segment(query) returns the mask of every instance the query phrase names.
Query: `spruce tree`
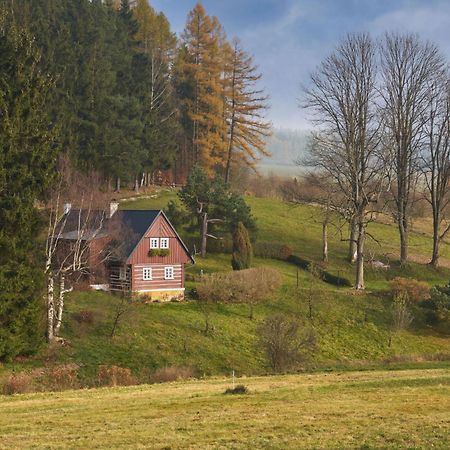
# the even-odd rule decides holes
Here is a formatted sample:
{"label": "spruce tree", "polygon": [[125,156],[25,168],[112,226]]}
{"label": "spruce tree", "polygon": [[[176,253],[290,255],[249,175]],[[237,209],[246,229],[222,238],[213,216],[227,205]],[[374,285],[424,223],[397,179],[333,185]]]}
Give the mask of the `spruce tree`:
{"label": "spruce tree", "polygon": [[40,56],[29,33],[18,27],[10,15],[0,8],[0,235],[0,359],[9,359],[19,354],[28,354],[36,350],[44,336],[41,329],[43,267],[41,249],[35,242],[41,227],[39,212],[35,208],[35,201],[42,198],[55,174],[54,166],[56,151],[54,126],[47,112],[52,85],[48,78],[39,71]]}

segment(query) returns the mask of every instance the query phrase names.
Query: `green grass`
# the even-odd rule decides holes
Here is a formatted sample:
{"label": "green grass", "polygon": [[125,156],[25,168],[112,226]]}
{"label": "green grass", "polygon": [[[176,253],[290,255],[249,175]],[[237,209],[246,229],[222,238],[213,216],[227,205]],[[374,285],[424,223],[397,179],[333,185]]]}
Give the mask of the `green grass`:
{"label": "green grass", "polygon": [[450,370],[413,370],[397,372],[358,372],[250,378],[237,380],[250,390],[246,395],[224,395],[224,391],[231,386],[231,379],[214,379],[181,383],[36,394],[0,398],[0,448],[46,448],[50,449],[69,448],[155,448],[160,449],[203,448],[228,448],[241,449],[270,448],[346,448],[350,449],[397,448],[448,449],[450,397]]}
{"label": "green grass", "polygon": [[[211,313],[212,333],[204,335],[204,317],[197,303],[191,300],[181,303],[157,304],[132,303],[122,317],[115,338],[110,337],[115,311],[121,299],[108,294],[92,292],[73,292],[67,298],[63,336],[71,343],[50,356],[54,362],[76,362],[82,365],[82,373],[88,377],[93,376],[99,364],[117,365],[131,368],[138,375],[151,372],[160,367],[173,365],[194,367],[198,375],[226,374],[233,370],[242,375],[262,374],[269,370],[257,338],[257,328],[267,315],[276,312],[284,312],[299,319],[304,329],[314,328],[318,344],[317,349],[307,356],[304,367],[310,369],[329,367],[384,367],[383,361],[398,355],[407,355],[406,361],[433,359],[437,353],[448,354],[450,346],[450,330],[440,327],[428,327],[420,311],[409,329],[394,335],[389,346],[391,331],[390,301],[387,293],[390,279],[396,276],[409,276],[435,284],[445,284],[450,277],[449,269],[434,269],[426,265],[413,263],[402,269],[394,264],[389,272],[366,270],[367,289],[366,293],[357,293],[350,289],[331,286],[286,262],[255,258],[254,266],[267,265],[279,270],[283,278],[283,285],[277,293],[255,307],[255,320],[249,320],[249,307],[245,305],[218,304]],[[314,218],[317,210],[310,206],[293,207],[286,203],[271,199],[247,198],[259,226],[259,239],[290,244],[296,253],[308,259],[320,260],[321,225]],[[345,261],[346,245],[335,233],[330,237],[330,262],[326,270],[353,279],[353,267]],[[230,255],[210,254],[204,259],[197,257],[196,264],[186,270],[192,273],[231,270]],[[382,244],[376,254],[395,252],[397,231],[393,225],[371,224],[371,231]],[[143,198],[123,204],[129,208],[162,208],[170,200],[176,198],[176,191],[168,189],[155,198]],[[412,233],[413,251],[426,256],[431,241],[429,236]],[[78,323],[75,318],[76,313],[83,310],[94,311],[93,325]],[[50,358],[45,350],[38,358],[20,364],[25,367],[42,365]],[[309,297],[312,305],[312,317],[309,319]],[[187,282],[187,290],[196,286],[193,282]],[[449,251],[446,243],[442,250],[446,255]]]}

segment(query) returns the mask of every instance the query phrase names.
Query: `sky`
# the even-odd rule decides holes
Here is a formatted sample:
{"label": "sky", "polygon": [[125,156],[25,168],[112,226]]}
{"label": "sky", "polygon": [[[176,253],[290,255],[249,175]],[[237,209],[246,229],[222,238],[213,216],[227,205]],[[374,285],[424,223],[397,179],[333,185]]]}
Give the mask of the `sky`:
{"label": "sky", "polygon": [[[227,32],[228,38],[239,37],[245,49],[252,55],[263,76],[262,84],[270,98],[271,107],[267,115],[275,127],[305,130],[310,128],[307,112],[298,107],[302,94],[301,86],[308,84],[309,76],[322,59],[332,52],[337,43],[349,32],[368,31],[377,39],[387,31],[413,32],[438,44],[445,55],[450,58],[450,0],[203,0],[203,4],[208,14],[217,16]],[[195,6],[196,0],[150,0],[152,7],[166,14],[175,32],[182,33],[189,10]]]}

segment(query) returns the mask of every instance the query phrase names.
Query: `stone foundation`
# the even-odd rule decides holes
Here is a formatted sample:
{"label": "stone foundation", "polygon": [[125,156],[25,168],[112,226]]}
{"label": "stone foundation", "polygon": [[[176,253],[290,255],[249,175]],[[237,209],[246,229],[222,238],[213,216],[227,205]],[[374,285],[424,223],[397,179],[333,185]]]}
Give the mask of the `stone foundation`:
{"label": "stone foundation", "polygon": [[139,291],[133,293],[133,297],[148,302],[179,302],[184,300],[184,289],[173,289],[175,290],[147,291]]}

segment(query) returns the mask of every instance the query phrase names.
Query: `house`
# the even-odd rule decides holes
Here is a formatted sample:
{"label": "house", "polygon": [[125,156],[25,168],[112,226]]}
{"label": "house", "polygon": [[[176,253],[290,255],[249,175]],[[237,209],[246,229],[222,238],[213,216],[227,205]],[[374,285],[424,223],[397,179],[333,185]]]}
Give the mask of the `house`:
{"label": "house", "polygon": [[130,292],[135,296],[141,296],[153,301],[183,300],[185,285],[185,265],[194,263],[194,259],[165,214],[162,210],[118,210],[118,204],[114,202],[110,206],[109,211],[98,210],[88,211],[72,209],[69,205],[65,207],[64,228],[59,239],[71,243],[83,240],[86,250],[86,260],[89,270],[91,284],[108,284],[109,290]]}

